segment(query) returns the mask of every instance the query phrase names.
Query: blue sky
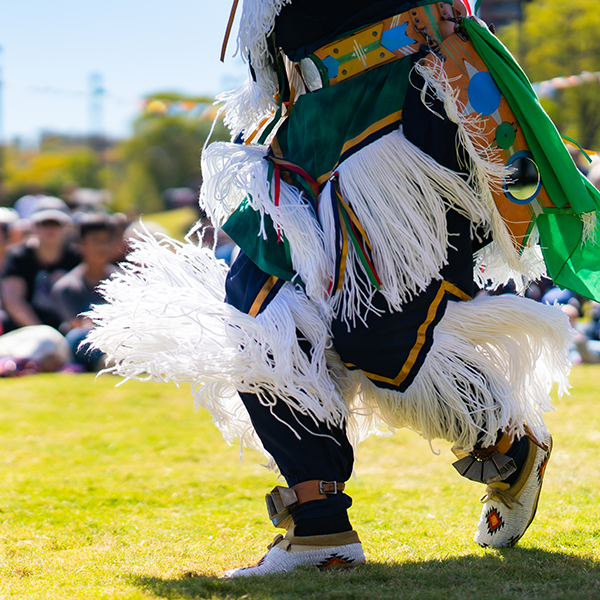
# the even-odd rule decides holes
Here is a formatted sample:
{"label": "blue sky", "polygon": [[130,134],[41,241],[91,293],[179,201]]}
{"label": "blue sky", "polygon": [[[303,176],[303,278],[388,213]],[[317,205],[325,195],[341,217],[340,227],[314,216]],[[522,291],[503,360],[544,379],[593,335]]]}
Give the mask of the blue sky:
{"label": "blue sky", "polygon": [[90,73],[101,73],[107,94],[104,101],[103,128],[108,135],[123,136],[128,134],[132,119],[139,110],[139,98],[154,91],[171,90],[194,94],[214,94],[236,86],[246,77],[246,69],[239,59],[232,59],[237,28],[233,32],[225,65],[219,62],[220,49],[231,5],[230,0],[171,0],[164,2],[153,0],[104,0],[94,3],[71,0],[34,0],[26,1],[4,0],[0,5],[0,63],[3,75],[1,136],[7,141],[17,136],[34,141],[42,130],[84,134],[90,129],[89,104]]}

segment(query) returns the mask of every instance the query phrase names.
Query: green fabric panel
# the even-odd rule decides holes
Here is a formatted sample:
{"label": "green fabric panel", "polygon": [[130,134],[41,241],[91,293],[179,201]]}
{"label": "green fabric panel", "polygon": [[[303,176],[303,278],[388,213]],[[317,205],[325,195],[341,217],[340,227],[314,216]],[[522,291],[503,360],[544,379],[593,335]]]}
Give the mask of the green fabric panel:
{"label": "green fabric panel", "polygon": [[289,243],[282,237],[280,242],[272,220],[268,215],[264,215],[264,223],[267,236],[267,241],[259,234],[261,217],[259,212],[254,210],[245,199],[223,225],[222,229],[262,271],[288,281],[302,284],[293,269],[289,249]]}
{"label": "green fabric panel", "polygon": [[569,289],[583,296],[600,302],[600,249],[596,244],[581,245],[583,226],[581,220],[577,215],[569,214],[543,214],[538,217],[537,223],[542,243],[542,250],[548,271],[556,284],[561,287]]}
{"label": "green fabric panel", "polygon": [[412,59],[408,57],[379,67],[356,77],[310,94],[305,94],[298,99],[289,117],[279,130],[276,137],[284,158],[300,166],[315,179],[333,169],[339,160],[344,143],[360,135],[372,125],[394,113],[402,110],[409,82],[409,73],[412,66]]}
{"label": "green fabric panel", "polygon": [[556,128],[540,104],[525,74],[505,47],[487,28],[480,25],[471,19],[464,19],[463,24],[475,48],[483,60],[516,116],[523,130],[524,135],[540,171],[542,181],[553,203],[560,208],[569,204],[577,214],[594,211],[600,209],[600,192],[586,185],[585,178],[574,164]]}

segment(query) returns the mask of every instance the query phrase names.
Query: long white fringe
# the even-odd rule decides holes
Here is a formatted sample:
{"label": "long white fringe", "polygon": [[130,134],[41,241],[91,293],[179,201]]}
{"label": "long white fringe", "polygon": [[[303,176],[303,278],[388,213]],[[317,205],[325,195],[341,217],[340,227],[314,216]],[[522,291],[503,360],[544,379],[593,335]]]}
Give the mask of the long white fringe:
{"label": "long white fringe", "polygon": [[[567,316],[555,307],[543,305],[531,300],[508,295],[496,297],[482,297],[469,302],[449,302],[445,315],[435,330],[434,343],[415,380],[404,394],[378,388],[357,370],[350,375],[360,387],[360,393],[354,406],[360,416],[353,418],[360,432],[357,437],[364,437],[382,422],[393,428],[410,427],[428,439],[441,438],[471,449],[480,433],[486,433],[480,441],[485,446],[494,444],[498,430],[524,435],[523,423],[527,423],[537,438],[541,440],[544,430],[543,413],[551,409],[550,392],[554,383],[558,383],[558,395],[567,392],[570,363],[568,347],[571,336]],[[369,421],[368,408],[373,409]]]}
{"label": "long white fringe", "polygon": [[281,181],[279,203],[276,207],[271,195],[272,187],[268,179],[268,164],[265,158],[267,148],[263,146],[242,146],[238,144],[221,142],[212,144],[203,152],[202,163],[204,180],[199,201],[215,225],[219,228],[245,197],[261,217],[261,228],[259,233],[265,240],[267,236],[264,214],[272,219],[275,233],[279,233],[289,241],[292,264],[305,285],[308,296],[326,312],[330,310],[326,303],[326,294],[333,269],[332,262],[325,253],[324,233],[312,208],[295,187]]}
{"label": "long white fringe", "polygon": [[[365,229],[374,250],[376,269],[382,281],[382,292],[392,310],[402,310],[402,304],[427,287],[446,263],[449,243],[445,214],[449,205],[467,217],[474,229],[480,225],[485,233],[493,219],[487,201],[477,194],[460,175],[443,167],[407,140],[400,129],[385,136],[348,158],[338,168],[342,194]],[[296,189],[282,181],[279,206],[275,206],[272,197],[272,186],[268,179],[267,147],[219,142],[210,145],[202,154],[204,181],[199,200],[215,225],[219,228],[245,198],[261,216],[270,215],[277,230],[290,241],[292,264],[306,285],[309,297],[320,305],[324,312],[339,311],[349,324],[364,318],[372,306],[373,288],[356,284],[367,279],[364,269],[353,246],[349,244],[343,288],[326,305],[325,300],[326,291],[333,276],[335,256],[335,230],[331,199],[331,183],[327,184],[320,197],[319,221]],[[546,272],[534,234],[519,260],[519,270],[505,261],[505,254],[496,240],[478,252],[475,258],[475,279],[483,287],[496,287],[513,279],[522,292],[531,279],[537,279]],[[263,219],[260,235],[267,236]]]}
{"label": "long white fringe", "polygon": [[[402,304],[427,287],[433,279],[439,278],[440,269],[447,263],[448,245],[453,243],[448,239],[446,212],[449,205],[471,220],[473,232],[480,225],[485,229],[491,217],[487,206],[459,174],[444,167],[407,140],[400,129],[384,136],[345,160],[338,169],[342,196],[354,211],[365,230],[373,247],[377,272],[382,282],[382,292],[392,310],[402,310]],[[348,322],[353,322],[356,317],[363,318],[366,311],[370,310],[370,298],[360,291],[357,280],[364,279],[364,270],[354,249],[350,244],[343,287],[333,299],[333,307],[343,315]],[[320,217],[326,236],[326,249],[332,261],[335,254],[335,230],[333,223],[330,182],[320,196]]]}
{"label": "long white fringe", "polygon": [[592,245],[596,244],[597,240],[598,216],[596,212],[586,213],[580,215],[583,225],[582,240],[582,244],[588,244]]}
{"label": "long white fringe", "polygon": [[479,197],[484,198],[491,218],[490,223],[496,250],[502,254],[503,259],[512,271],[519,273],[526,282],[535,281],[537,270],[529,271],[531,264],[528,259],[522,260],[514,245],[509,232],[493,200],[492,190],[501,188],[503,179],[510,173],[498,158],[494,157],[490,146],[482,136],[481,125],[476,115],[465,115],[465,105],[458,100],[458,89],[452,86],[443,68],[443,63],[431,54],[431,62],[425,63],[421,61],[415,65],[415,70],[425,79],[425,85],[422,91],[422,100],[427,105],[426,99],[427,91],[431,90],[443,103],[448,118],[458,126],[459,143],[466,149],[471,162],[471,175],[470,182],[478,192]]}
{"label": "long white fringe", "polygon": [[[530,281],[519,272],[513,270],[504,261],[504,255],[496,246],[495,242],[492,242],[475,253],[474,258],[474,280],[477,286],[482,289],[494,289],[514,282],[516,294],[522,295],[526,290]],[[520,260],[522,264],[526,266],[527,271],[532,278],[536,280],[548,275],[540,246],[536,243],[530,242],[523,249]],[[531,238],[536,239],[536,235]]]}
{"label": "long white fringe", "polygon": [[[127,378],[158,381],[191,382],[196,405],[207,408],[226,439],[242,438],[253,447],[261,446],[251,431],[249,418],[235,390],[256,393],[264,404],[272,403],[269,393],[316,420],[338,425],[348,412],[340,392],[346,384],[335,385],[326,367],[325,353],[330,341],[327,324],[316,307],[304,294],[289,282],[261,314],[253,318],[224,303],[227,264],[216,259],[212,251],[189,243],[183,244],[167,238],[158,243],[152,236],[144,236],[123,266],[123,271],[102,284],[101,291],[108,303],[95,306],[89,314],[96,326],[86,339],[108,355],[109,371]],[[312,352],[308,357],[299,346],[297,331],[311,344]]]}
{"label": "long white fringe", "polygon": [[289,4],[292,0],[244,0],[237,41],[236,55],[240,51],[243,60],[249,62],[255,74],[256,82],[250,77],[244,84],[235,90],[218,96],[217,100],[225,103],[225,123],[229,128],[234,140],[241,132],[245,140],[252,131],[260,128],[261,123],[265,117],[274,116],[277,107],[274,96],[278,93],[278,81],[267,46],[267,39],[274,29],[275,19],[285,4]]}
{"label": "long white fringe", "polygon": [[267,45],[267,39],[274,29],[276,17],[281,11],[284,5],[291,3],[291,0],[244,0],[237,42],[236,52],[240,51],[244,60],[249,60],[256,74],[258,86],[272,97],[277,91],[277,81],[275,73],[272,67]]}
{"label": "long white fringe", "polygon": [[265,160],[269,147],[256,145],[243,145],[225,142],[213,142],[202,153],[201,165],[203,177],[203,182],[200,193],[200,204],[206,211],[214,226],[220,228],[227,219],[246,197],[250,196],[264,198],[270,195],[270,186],[267,177],[267,164]]}
{"label": "long white fringe", "polygon": [[277,105],[274,99],[274,95],[268,95],[249,77],[244,83],[234,90],[219,94],[216,98],[216,103],[224,103],[223,109],[225,114],[223,122],[229,129],[233,141],[241,134],[244,140],[248,139],[249,134],[265,126],[264,120],[270,121],[277,111]]}
{"label": "long white fringe", "polygon": [[[241,133],[243,141],[247,141],[251,135],[256,139],[260,139],[261,133],[265,131],[276,116],[277,106],[274,95],[268,95],[250,78],[236,89],[218,95],[215,104],[224,103],[217,115],[215,121],[220,117],[221,111],[224,111],[225,115],[223,122],[229,128],[232,141],[237,139]],[[265,144],[269,145],[277,131],[287,116],[289,107],[293,106],[299,97],[306,93],[305,85],[295,66],[287,57],[282,56],[289,82],[291,95],[290,102],[279,121],[266,138]]]}
{"label": "long white fringe", "polygon": [[[492,444],[499,428],[521,435],[523,421],[539,436],[544,430],[542,413],[550,409],[549,389],[557,381],[560,395],[567,390],[569,326],[567,317],[558,309],[513,296],[482,298],[469,302],[451,302],[434,335],[434,343],[416,379],[404,394],[377,388],[358,371],[347,371],[332,348],[327,321],[303,293],[288,282],[262,314],[254,319],[223,303],[226,266],[210,250],[166,239],[159,243],[149,235],[137,244],[122,272],[103,284],[102,291],[108,303],[94,307],[90,314],[96,325],[88,339],[109,356],[110,371],[127,378],[191,383],[196,405],[208,409],[228,443],[239,437],[248,446],[263,450],[236,390],[255,393],[265,405],[282,401],[316,420],[337,425],[346,419],[350,441],[356,445],[371,433],[408,426],[429,439],[442,438],[469,448],[483,430],[483,445]],[[300,349],[297,331],[313,346],[309,357]],[[297,424],[291,423],[290,436],[299,433]]]}

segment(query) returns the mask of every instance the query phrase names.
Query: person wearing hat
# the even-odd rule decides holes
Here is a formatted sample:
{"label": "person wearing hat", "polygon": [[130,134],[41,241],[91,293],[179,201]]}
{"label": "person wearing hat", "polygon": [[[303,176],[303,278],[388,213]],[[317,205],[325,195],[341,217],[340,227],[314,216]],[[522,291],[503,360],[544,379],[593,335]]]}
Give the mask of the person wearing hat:
{"label": "person wearing hat", "polygon": [[9,249],[0,281],[0,297],[7,316],[4,326],[5,331],[27,326],[45,324],[58,329],[61,322],[60,312],[50,293],[51,287],[60,277],[80,263],[80,254],[67,242],[66,236],[71,219],[68,213],[57,206],[55,201],[47,205],[41,199],[30,219],[33,226],[34,236],[26,241]]}

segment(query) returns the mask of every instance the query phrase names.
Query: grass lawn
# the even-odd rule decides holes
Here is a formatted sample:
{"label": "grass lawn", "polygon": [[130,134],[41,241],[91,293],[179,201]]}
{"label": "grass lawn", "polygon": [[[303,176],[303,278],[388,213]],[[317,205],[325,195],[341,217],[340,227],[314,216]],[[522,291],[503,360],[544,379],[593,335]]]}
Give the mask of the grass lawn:
{"label": "grass lawn", "polygon": [[349,571],[319,573],[315,569],[251,580],[219,580],[224,569],[257,561],[276,532],[267,520],[263,497],[277,478],[261,466],[262,456],[247,450],[239,461],[239,447],[227,447],[205,412],[194,414],[189,390],[165,384],[130,382],[115,389],[116,378],[105,376],[96,381],[88,375],[42,375],[0,381],[0,598],[52,599],[149,598],[187,599],[429,599],[600,598],[600,366],[579,366],[572,371],[573,394],[563,399],[547,420],[556,440],[536,521],[516,549],[484,550],[472,543],[483,488],[456,475],[447,443],[434,443],[441,455],[432,454],[426,441],[406,430],[391,438],[369,440],[360,448],[355,478],[348,486],[355,503],[350,516],[362,539],[369,564]]}

